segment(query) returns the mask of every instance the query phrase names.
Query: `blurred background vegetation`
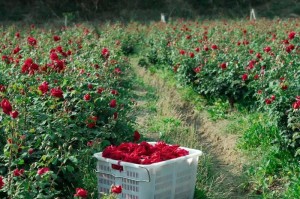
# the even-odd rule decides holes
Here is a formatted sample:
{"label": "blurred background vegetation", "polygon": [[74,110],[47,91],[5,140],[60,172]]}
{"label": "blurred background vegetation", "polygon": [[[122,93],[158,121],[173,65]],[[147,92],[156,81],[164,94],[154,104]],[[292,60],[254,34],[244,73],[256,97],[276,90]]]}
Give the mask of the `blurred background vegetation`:
{"label": "blurred background vegetation", "polygon": [[143,21],[160,20],[160,13],[165,13],[166,17],[177,18],[185,18],[189,19],[200,18],[210,19],[225,18],[243,18],[249,16],[251,7],[255,9],[257,17],[265,17],[269,18],[280,17],[300,17],[300,0],[212,0],[42,0],[10,0],[8,1],[0,0],[0,21],[21,21],[38,23],[39,22],[51,21],[62,22],[67,17],[69,21],[94,20],[128,21],[134,20]]}

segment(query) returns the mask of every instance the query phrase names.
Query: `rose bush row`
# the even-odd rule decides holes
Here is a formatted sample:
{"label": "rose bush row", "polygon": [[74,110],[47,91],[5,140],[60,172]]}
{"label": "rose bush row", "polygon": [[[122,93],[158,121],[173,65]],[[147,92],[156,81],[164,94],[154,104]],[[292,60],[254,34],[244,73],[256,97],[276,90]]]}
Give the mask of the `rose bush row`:
{"label": "rose bush row", "polygon": [[[77,186],[77,197],[87,194],[80,189],[87,189],[89,193],[96,190],[96,177],[93,172],[95,161],[92,161],[92,154],[111,144],[118,144],[124,141],[131,141],[135,140],[133,126],[134,118],[130,116],[131,108],[134,104],[131,91],[132,84],[128,59],[124,56],[120,45],[124,36],[121,31],[112,37],[110,27],[104,27],[101,35],[93,28],[79,24],[73,27],[55,27],[51,30],[25,26],[21,28],[13,26],[0,29],[1,38],[0,43],[0,103],[0,150],[0,197],[21,198],[52,198],[62,196],[73,196]],[[94,184],[85,185],[84,180],[90,181],[92,177]],[[115,38],[120,38],[117,43]]]}
{"label": "rose bush row", "polygon": [[299,45],[300,37],[299,19],[292,20],[227,21],[218,22],[212,21],[205,22],[179,21],[169,24],[157,23],[147,27],[147,33],[145,54],[148,61],[158,67],[173,71],[179,83],[192,85],[195,91],[208,98],[221,98],[228,101],[232,109],[237,102],[253,110],[262,110],[269,114],[269,119],[281,129],[283,140],[282,147],[289,148],[292,153],[296,154],[300,153],[299,125],[300,107],[299,109],[300,81],[299,65],[300,61],[300,49]]}

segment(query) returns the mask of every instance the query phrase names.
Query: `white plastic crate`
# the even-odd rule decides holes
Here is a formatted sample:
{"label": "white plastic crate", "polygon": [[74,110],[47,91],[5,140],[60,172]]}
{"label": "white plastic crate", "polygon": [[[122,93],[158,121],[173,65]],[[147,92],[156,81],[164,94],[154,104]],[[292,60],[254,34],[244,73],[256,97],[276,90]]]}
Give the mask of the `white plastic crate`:
{"label": "white plastic crate", "polygon": [[[102,152],[93,155],[98,159],[97,166],[98,188],[99,196],[100,199],[103,193],[109,193],[112,184],[118,185],[122,185],[122,193],[118,195],[118,199],[193,199],[197,172],[198,158],[202,155],[202,151],[183,147],[179,147],[189,151],[189,155],[161,162],[148,165],[143,165],[119,161],[102,157]],[[148,142],[151,144],[155,144],[155,142]]]}

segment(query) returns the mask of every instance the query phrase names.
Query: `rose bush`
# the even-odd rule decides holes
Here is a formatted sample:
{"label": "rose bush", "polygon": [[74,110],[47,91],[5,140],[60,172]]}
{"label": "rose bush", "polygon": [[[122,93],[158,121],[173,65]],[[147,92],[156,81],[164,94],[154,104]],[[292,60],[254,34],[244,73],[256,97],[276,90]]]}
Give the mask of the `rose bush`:
{"label": "rose bush", "polygon": [[300,69],[298,64],[300,60],[299,35],[299,20],[278,20],[242,21],[198,22],[180,20],[169,24],[154,23],[146,29],[147,35],[145,42],[146,47],[143,60],[148,58],[148,62],[156,65],[156,67],[174,71],[175,76],[180,84],[188,84],[193,86],[194,90],[209,99],[219,98],[228,100],[232,109],[235,103],[242,104],[252,110],[262,110],[268,113],[270,121],[274,123],[281,129],[281,133],[285,140],[282,144],[283,148],[288,149],[295,154],[300,154],[299,119],[298,102],[294,99],[300,95]]}
{"label": "rose bush", "polygon": [[[74,195],[74,187],[82,187],[90,190],[86,194],[93,192],[97,186],[93,170],[95,163],[92,159],[92,154],[111,144],[118,144],[125,141],[134,141],[134,131],[133,126],[134,118],[128,115],[131,111],[132,101],[130,67],[128,59],[123,56],[121,47],[115,44],[115,40],[109,33],[111,27],[103,27],[104,33],[99,36],[93,28],[79,24],[73,27],[54,28],[52,32],[39,28],[17,27],[13,26],[0,30],[2,36],[0,40],[1,46],[0,53],[2,57],[0,61],[0,150],[0,188],[0,198],[37,198],[51,198]],[[86,185],[83,180],[92,178],[94,184]],[[84,197],[85,193],[81,189],[76,191],[77,196]],[[122,31],[113,37],[118,37],[122,43]]]}

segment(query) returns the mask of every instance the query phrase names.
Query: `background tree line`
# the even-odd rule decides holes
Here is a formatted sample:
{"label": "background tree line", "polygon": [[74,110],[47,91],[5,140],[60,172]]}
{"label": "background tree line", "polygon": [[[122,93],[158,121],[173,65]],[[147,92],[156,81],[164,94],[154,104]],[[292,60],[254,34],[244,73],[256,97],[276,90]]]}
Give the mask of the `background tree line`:
{"label": "background tree line", "polygon": [[159,20],[159,13],[163,12],[168,16],[176,18],[177,17],[191,18],[200,17],[210,18],[223,17],[235,18],[236,17],[245,17],[249,15],[250,8],[255,8],[259,17],[287,17],[300,15],[300,4],[299,0],[216,0],[24,0],[12,0],[8,1],[0,0],[0,20],[9,20],[16,21],[20,20],[34,22],[49,20],[63,20],[67,15],[70,20],[91,20],[95,19],[112,20]]}

